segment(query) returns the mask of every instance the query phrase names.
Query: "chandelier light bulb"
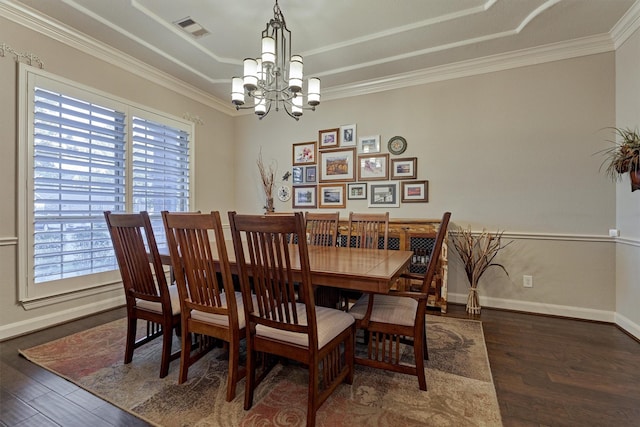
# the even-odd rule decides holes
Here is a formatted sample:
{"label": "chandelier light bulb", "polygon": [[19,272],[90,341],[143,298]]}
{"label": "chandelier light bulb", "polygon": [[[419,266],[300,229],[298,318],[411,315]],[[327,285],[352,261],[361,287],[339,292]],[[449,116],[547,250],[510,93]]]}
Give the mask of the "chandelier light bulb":
{"label": "chandelier light bulb", "polygon": [[289,68],[289,87],[292,92],[296,93],[302,91],[303,69],[303,63],[302,56],[298,55],[293,55],[291,58]]}
{"label": "chandelier light bulb", "polygon": [[238,77],[232,77],[232,103],[235,105],[244,105],[244,92],[243,79]]}
{"label": "chandelier light bulb", "polygon": [[302,116],[303,112],[303,107],[302,109],[303,102],[302,97],[301,95],[297,95],[292,98],[292,114],[296,117]]}
{"label": "chandelier light bulb", "polygon": [[276,42],[274,38],[270,37],[262,37],[262,59],[263,65],[269,66],[269,65],[273,66],[276,61]]}
{"label": "chandelier light bulb", "polygon": [[261,58],[257,58],[256,60],[257,68],[257,79],[260,81],[265,81],[266,79],[266,74],[263,67]]}
{"label": "chandelier light bulb", "polygon": [[255,100],[254,110],[255,114],[259,116],[263,116],[265,115],[267,111],[266,104],[266,99],[263,97],[256,97]]}
{"label": "chandelier light bulb", "polygon": [[244,61],[244,88],[250,92],[257,89],[258,79],[257,65],[257,61],[252,58],[246,58]]}
{"label": "chandelier light bulb", "polygon": [[313,77],[314,78],[309,78],[308,83],[308,94],[307,96],[309,106],[315,106],[319,105],[320,101],[320,79]]}

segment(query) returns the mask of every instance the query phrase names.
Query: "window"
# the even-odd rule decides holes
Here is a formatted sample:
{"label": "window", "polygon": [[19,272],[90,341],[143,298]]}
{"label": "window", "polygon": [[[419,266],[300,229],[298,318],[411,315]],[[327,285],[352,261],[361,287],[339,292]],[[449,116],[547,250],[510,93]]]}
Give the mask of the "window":
{"label": "window", "polygon": [[126,212],[149,211],[159,243],[164,241],[164,232],[160,215],[161,210],[188,211],[190,203],[190,136],[193,132],[192,124],[161,114],[144,110],[129,103],[78,85],[42,71],[21,66],[21,110],[23,114],[20,142],[20,179],[28,184],[21,187],[21,207],[20,242],[25,241],[20,253],[20,299],[26,301],[118,283],[120,278],[109,235],[102,211]]}

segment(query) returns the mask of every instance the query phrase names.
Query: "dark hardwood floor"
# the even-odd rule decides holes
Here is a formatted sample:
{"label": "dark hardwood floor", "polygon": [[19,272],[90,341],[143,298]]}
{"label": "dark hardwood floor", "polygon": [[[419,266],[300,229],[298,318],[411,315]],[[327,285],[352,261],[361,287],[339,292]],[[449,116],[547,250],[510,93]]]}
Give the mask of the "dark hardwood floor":
{"label": "dark hardwood floor", "polygon": [[[487,309],[483,309],[481,316],[471,317],[482,321],[491,366],[503,420],[505,426],[640,426],[640,344],[613,325]],[[125,309],[117,309],[0,343],[0,425],[5,426],[143,426],[147,424],[53,374],[32,364],[18,355],[18,349],[30,347],[125,316]],[[451,305],[447,316],[468,318],[463,306]]]}

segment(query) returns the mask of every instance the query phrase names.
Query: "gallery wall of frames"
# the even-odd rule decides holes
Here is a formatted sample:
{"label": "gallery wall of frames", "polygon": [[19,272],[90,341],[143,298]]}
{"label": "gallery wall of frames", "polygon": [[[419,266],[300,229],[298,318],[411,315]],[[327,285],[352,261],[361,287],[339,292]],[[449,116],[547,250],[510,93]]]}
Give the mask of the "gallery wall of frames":
{"label": "gallery wall of frames", "polygon": [[346,208],[347,200],[367,200],[369,207],[392,208],[399,207],[401,203],[428,203],[428,180],[419,178],[417,157],[402,157],[407,147],[407,140],[400,136],[393,136],[385,144],[381,144],[381,135],[358,136],[356,123],[335,128],[319,130],[317,141],[294,143],[292,147],[292,208],[297,209],[320,208]]}

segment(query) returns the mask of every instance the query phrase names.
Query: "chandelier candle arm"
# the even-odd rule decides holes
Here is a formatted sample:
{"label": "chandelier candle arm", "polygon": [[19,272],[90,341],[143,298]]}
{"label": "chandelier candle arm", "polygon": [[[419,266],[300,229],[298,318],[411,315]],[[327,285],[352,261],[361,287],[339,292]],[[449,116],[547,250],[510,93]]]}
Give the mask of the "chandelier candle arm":
{"label": "chandelier candle arm", "polygon": [[[261,120],[270,112],[272,107],[278,112],[281,108],[290,116],[296,120],[303,114],[303,110],[310,110],[315,111],[316,106],[320,104],[320,79],[313,77],[308,79],[307,86],[307,95],[303,91],[303,59],[301,55],[291,55],[291,31],[287,28],[284,17],[276,0],[273,10],[274,16],[266,25],[261,37],[261,55],[257,58],[246,58],[243,62],[243,77],[233,77],[231,99],[237,110],[253,108],[255,113]],[[245,105],[245,96],[253,99],[253,105]],[[305,96],[307,101],[306,107],[304,103]]]}

